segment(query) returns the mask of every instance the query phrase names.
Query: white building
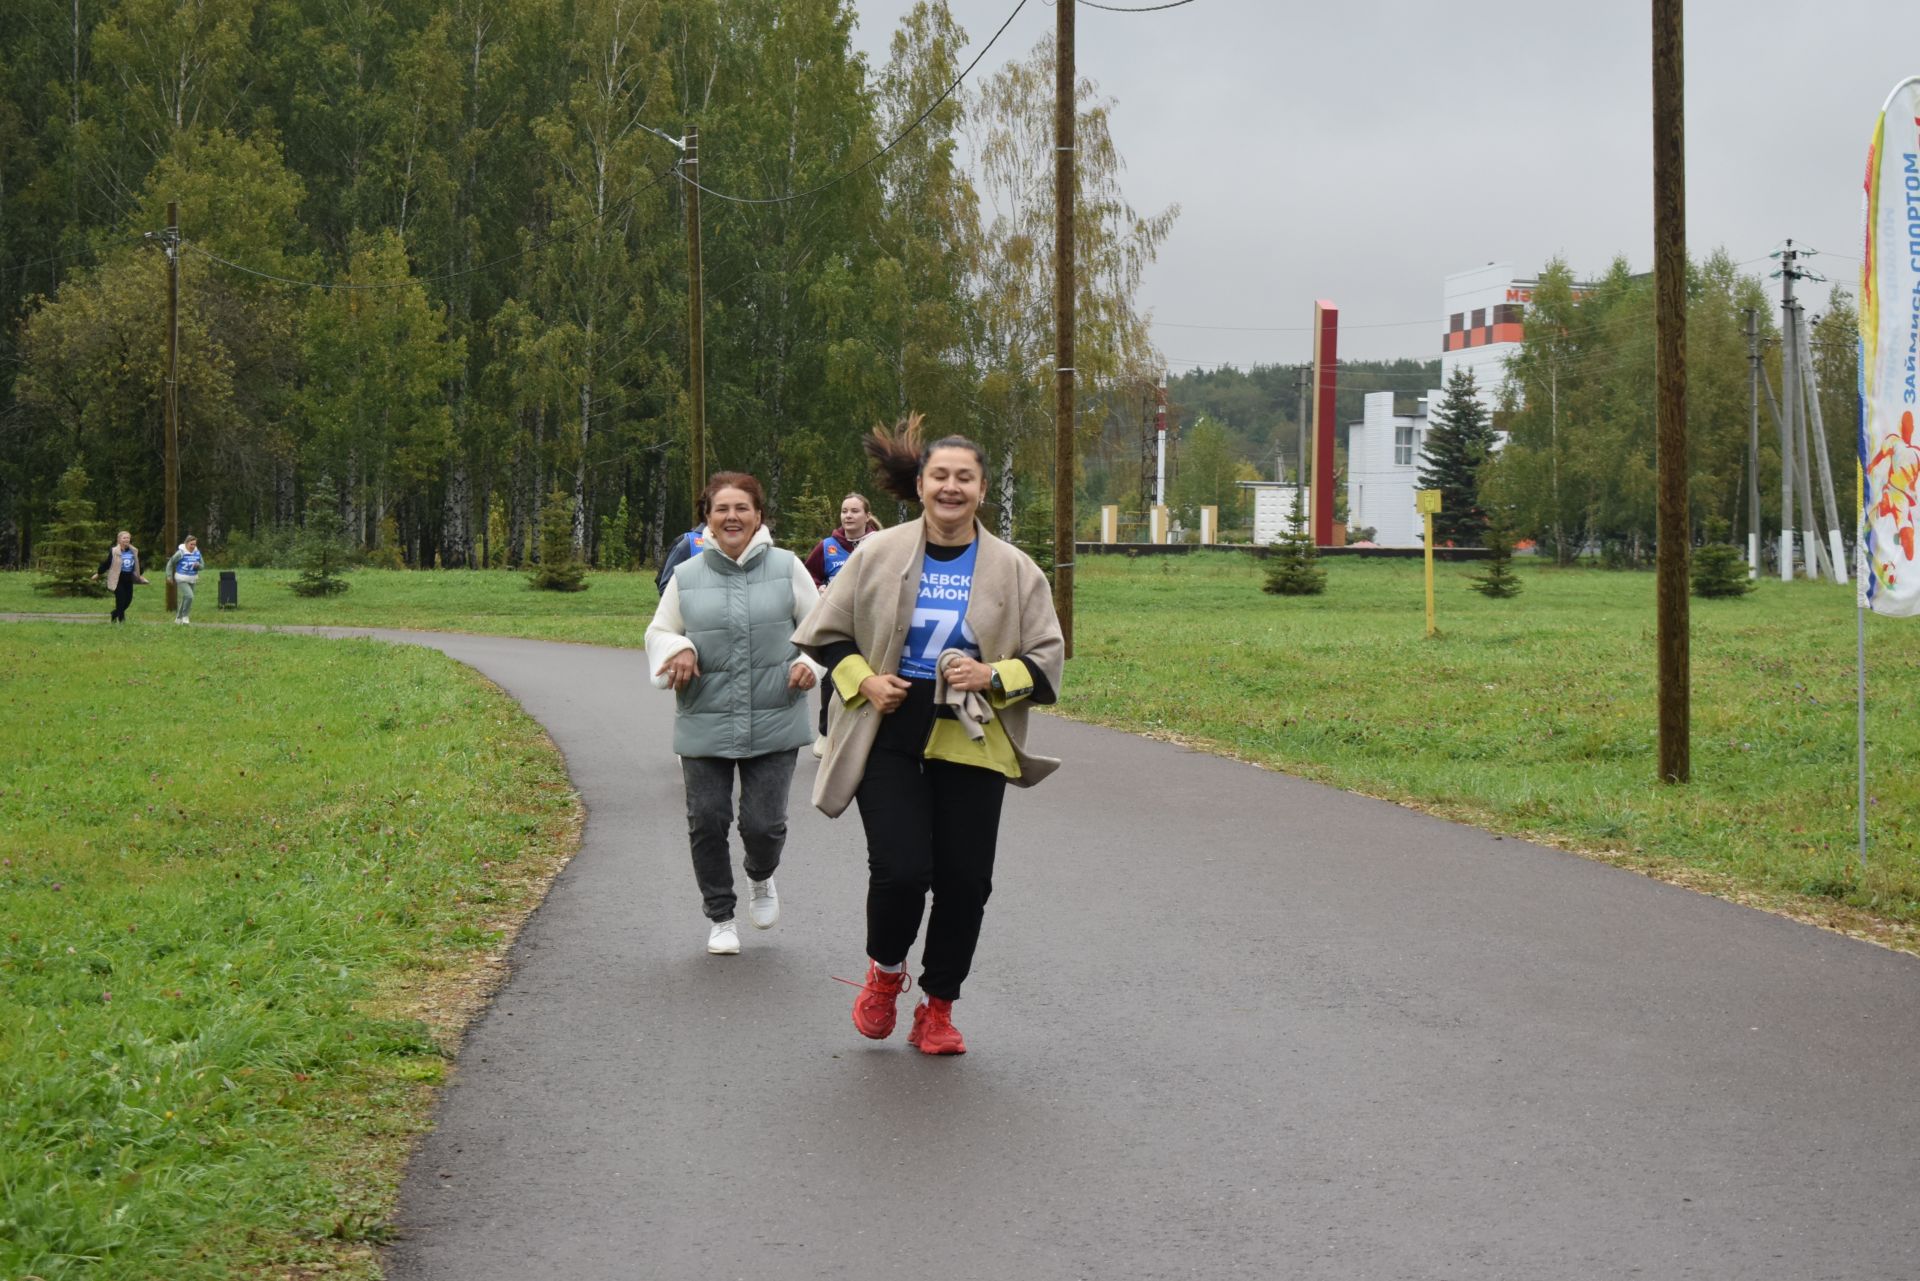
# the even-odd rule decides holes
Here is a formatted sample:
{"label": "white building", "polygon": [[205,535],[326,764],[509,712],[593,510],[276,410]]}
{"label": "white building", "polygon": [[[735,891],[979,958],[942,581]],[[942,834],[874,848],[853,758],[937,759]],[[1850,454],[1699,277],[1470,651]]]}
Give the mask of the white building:
{"label": "white building", "polygon": [[[1258,547],[1277,543],[1294,531],[1293,506],[1299,486],[1291,482],[1268,481],[1240,481],[1239,488],[1254,492],[1255,502],[1252,542]],[[1310,495],[1300,495],[1303,513],[1310,505]]]}
{"label": "white building", "polygon": [[1423,523],[1415,509],[1415,490],[1429,424],[1427,407],[1440,401],[1440,392],[1432,391],[1415,403],[1412,415],[1395,414],[1395,392],[1374,392],[1365,396],[1363,421],[1349,425],[1347,441],[1347,526],[1374,528],[1373,542],[1386,547],[1418,547]]}
{"label": "white building", "polygon": [[1511,263],[1491,263],[1483,268],[1447,276],[1444,287],[1444,313],[1448,318],[1441,359],[1441,387],[1447,386],[1457,369],[1466,369],[1474,376],[1481,401],[1492,412],[1506,378],[1505,360],[1518,350],[1524,335],[1523,316],[1538,280],[1516,278]]}

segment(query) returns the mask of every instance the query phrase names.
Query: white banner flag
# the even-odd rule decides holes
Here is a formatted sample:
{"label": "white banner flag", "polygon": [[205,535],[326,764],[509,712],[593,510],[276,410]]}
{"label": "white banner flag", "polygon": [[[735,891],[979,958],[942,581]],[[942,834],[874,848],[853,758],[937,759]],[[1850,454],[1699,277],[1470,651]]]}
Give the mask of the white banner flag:
{"label": "white banner flag", "polygon": [[1915,427],[1920,408],[1920,169],[1920,75],[1901,82],[1890,94],[1875,130],[1866,176],[1866,223],[1859,312],[1862,410],[1858,427],[1860,517],[1856,557],[1859,607],[1882,615],[1920,616],[1920,529],[1920,431]]}

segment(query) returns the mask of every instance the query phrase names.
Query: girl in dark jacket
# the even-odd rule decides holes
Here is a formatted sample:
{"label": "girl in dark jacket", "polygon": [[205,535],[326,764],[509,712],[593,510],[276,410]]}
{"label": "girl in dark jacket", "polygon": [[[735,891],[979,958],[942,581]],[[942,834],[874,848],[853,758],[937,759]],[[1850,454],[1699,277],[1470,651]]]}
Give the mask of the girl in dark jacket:
{"label": "girl in dark jacket", "polygon": [[[881,528],[881,523],[873,516],[866,496],[854,491],[843,498],[840,508],[840,526],[817,544],[807,556],[804,566],[823,593],[861,541]],[[820,710],[813,755],[817,758],[824,756],[828,723],[830,688],[824,682],[821,686]]]}

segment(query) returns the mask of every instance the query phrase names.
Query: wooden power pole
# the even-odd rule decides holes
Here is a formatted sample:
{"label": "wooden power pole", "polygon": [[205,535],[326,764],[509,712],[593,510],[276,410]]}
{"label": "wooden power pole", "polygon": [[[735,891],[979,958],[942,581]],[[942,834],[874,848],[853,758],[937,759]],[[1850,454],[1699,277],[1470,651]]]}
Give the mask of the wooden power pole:
{"label": "wooden power pole", "polygon": [[1654,244],[1656,299],[1657,572],[1658,730],[1659,778],[1668,783],[1690,781],[1689,519],[1685,406],[1686,380],[1686,274],[1684,140],[1683,0],[1652,0],[1652,25]]}
{"label": "wooden power pole", "polygon": [[702,255],[700,233],[700,202],[698,140],[697,127],[689,126],[684,141],[682,167],[686,208],[689,281],[689,357],[688,390],[690,431],[689,450],[691,519],[698,526],[698,499],[706,484],[704,415],[704,364]]}
{"label": "wooden power pole", "polygon": [[1054,525],[1054,602],[1064,636],[1066,657],[1073,656],[1074,488],[1075,467],[1074,428],[1075,388],[1075,260],[1074,211],[1077,176],[1075,142],[1075,4],[1064,0],[1056,6],[1055,198],[1055,317],[1056,373]]}
{"label": "wooden power pole", "polygon": [[[167,227],[165,233],[165,250],[168,266],[166,330],[166,372],[163,392],[164,446],[164,532],[162,554],[169,557],[179,541],[178,490],[178,320],[180,243],[177,202],[167,204]],[[165,603],[169,612],[178,608],[177,586],[169,575],[165,583]]]}

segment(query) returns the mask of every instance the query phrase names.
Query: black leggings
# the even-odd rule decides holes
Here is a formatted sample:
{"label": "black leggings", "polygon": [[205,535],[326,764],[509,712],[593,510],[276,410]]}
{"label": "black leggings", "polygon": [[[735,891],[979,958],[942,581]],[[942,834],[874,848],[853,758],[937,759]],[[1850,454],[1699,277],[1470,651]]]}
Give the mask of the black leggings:
{"label": "black leggings", "polygon": [[1000,814],[1007,780],[995,772],[921,758],[877,747],[870,753],[856,798],[868,843],[867,950],[870,958],[884,965],[902,964],[919,931],[929,889],[934,896],[922,958],[922,988],[929,996],[955,1000],[970,970],[992,881]]}
{"label": "black leggings", "polygon": [[126,612],[132,600],[135,582],[132,575],[123,572],[114,589],[115,608],[110,615],[110,621],[125,622]]}

